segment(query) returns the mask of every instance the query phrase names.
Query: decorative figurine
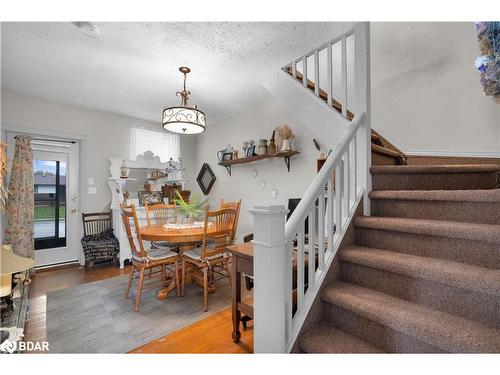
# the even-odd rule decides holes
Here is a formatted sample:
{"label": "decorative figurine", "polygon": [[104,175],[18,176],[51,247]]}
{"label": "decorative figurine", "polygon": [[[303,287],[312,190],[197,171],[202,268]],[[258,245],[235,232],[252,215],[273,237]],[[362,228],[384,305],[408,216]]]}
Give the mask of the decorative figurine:
{"label": "decorative figurine", "polygon": [[126,167],[125,162],[124,160],[120,168],[120,178],[125,179],[127,179],[129,174],[129,169]]}
{"label": "decorative figurine", "polygon": [[243,153],[243,157],[245,157],[247,153],[247,149],[249,145],[250,144],[246,141],[244,141],[242,145]]}

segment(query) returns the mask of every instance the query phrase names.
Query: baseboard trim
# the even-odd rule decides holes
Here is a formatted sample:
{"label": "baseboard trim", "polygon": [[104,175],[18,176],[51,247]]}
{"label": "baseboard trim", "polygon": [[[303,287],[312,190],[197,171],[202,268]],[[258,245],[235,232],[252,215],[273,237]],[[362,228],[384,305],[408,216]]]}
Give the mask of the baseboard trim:
{"label": "baseboard trim", "polygon": [[491,152],[477,151],[447,151],[425,150],[411,150],[404,146],[396,139],[390,135],[383,129],[376,125],[377,124],[372,123],[372,128],[384,138],[391,143],[403,153],[407,156],[418,156],[441,157],[452,157],[475,158],[500,158],[500,152],[489,151]]}

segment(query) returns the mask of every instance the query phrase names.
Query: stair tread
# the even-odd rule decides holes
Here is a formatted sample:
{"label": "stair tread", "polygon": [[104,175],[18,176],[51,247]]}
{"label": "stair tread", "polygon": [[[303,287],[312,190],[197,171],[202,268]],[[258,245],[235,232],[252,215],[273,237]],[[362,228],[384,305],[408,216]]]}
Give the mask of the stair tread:
{"label": "stair tread", "polygon": [[436,220],[387,217],[359,216],[354,219],[354,226],[360,228],[374,229],[392,231],[425,235],[440,236],[500,244],[500,225],[488,224],[481,224],[460,222]]}
{"label": "stair tread", "polygon": [[419,305],[373,290],[338,281],[325,289],[322,296],[323,300],[395,330],[449,352],[481,352],[485,353],[500,352],[500,331],[466,319]]}
{"label": "stair tread", "polygon": [[341,260],[387,271],[402,274],[413,277],[424,279],[489,295],[500,297],[500,270],[489,269],[451,261],[406,254],[354,245],[344,248],[339,256]]}
{"label": "stair tread", "polygon": [[340,353],[344,354],[353,353],[382,353],[382,350],[358,338],[336,328],[324,321],[321,321],[301,335],[299,342],[300,348],[307,353]]}
{"label": "stair tread", "polygon": [[390,166],[374,166],[370,167],[371,174],[435,174],[458,173],[491,173],[500,172],[500,164],[469,164],[467,165],[412,165]]}
{"label": "stair tread", "polygon": [[371,150],[372,152],[376,152],[384,155],[392,157],[397,158],[401,157],[401,154],[398,152],[384,147],[379,145],[373,144],[371,144]]}
{"label": "stair tread", "polygon": [[442,201],[465,202],[499,203],[500,203],[500,189],[478,189],[476,190],[375,190],[370,192],[369,195],[371,199],[402,200],[425,201]]}

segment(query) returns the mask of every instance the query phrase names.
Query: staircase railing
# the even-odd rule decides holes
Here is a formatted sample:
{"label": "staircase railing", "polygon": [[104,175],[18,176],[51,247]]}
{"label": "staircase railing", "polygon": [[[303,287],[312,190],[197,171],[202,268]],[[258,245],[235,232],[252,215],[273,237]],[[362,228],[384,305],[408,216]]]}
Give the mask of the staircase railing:
{"label": "staircase railing", "polygon": [[307,89],[311,91],[328,106],[332,107],[345,118],[351,121],[354,116],[352,109],[354,105],[353,101],[354,97],[354,72],[353,72],[355,53],[355,28],[294,60],[282,68],[282,69],[293,77]]}
{"label": "staircase railing", "polygon": [[254,351],[258,353],[270,352],[283,353],[291,351],[338,250],[361,199],[364,198],[364,209],[367,214],[369,207],[367,195],[372,186],[368,170],[370,163],[370,146],[371,142],[368,99],[369,83],[368,24],[359,24],[355,29],[357,46],[355,76],[356,95],[353,107],[355,114],[349,126],[306,191],[290,218],[286,221],[287,210],[282,206],[256,206],[250,211],[254,216]]}

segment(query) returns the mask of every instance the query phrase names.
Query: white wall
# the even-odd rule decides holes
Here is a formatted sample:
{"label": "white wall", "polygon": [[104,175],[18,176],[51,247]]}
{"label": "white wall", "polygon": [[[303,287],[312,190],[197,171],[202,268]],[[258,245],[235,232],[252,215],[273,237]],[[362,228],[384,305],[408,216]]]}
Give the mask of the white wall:
{"label": "white wall", "polygon": [[466,23],[371,23],[371,32],[372,122],[398,141],[410,151],[432,151],[467,153],[475,152],[479,153],[500,152],[500,105],[495,103],[490,97],[483,96],[479,75],[472,64],[479,53],[473,22]]}
{"label": "white wall", "polygon": [[[47,132],[59,132],[72,134],[77,137],[85,139],[85,152],[83,162],[83,178],[85,189],[80,194],[80,198],[84,203],[82,210],[86,212],[108,210],[111,196],[107,183],[109,175],[109,156],[118,156],[129,157],[130,137],[130,127],[135,126],[159,130],[161,124],[151,122],[136,118],[118,115],[113,113],[83,108],[29,96],[21,95],[11,91],[1,90],[1,124],[3,131],[18,127],[39,130],[40,134]],[[193,140],[181,139],[181,154],[185,160],[188,174],[192,173],[194,154],[192,148]],[[89,195],[87,189],[87,182],[89,177],[94,178],[97,191],[97,195]]]}
{"label": "white wall", "polygon": [[[208,125],[206,132],[197,137],[197,168],[200,168],[203,162],[208,162],[217,179],[209,195],[210,206],[214,208],[218,206],[221,198],[225,200],[233,200],[242,199],[242,204],[237,236],[240,241],[245,234],[253,233],[253,217],[247,212],[254,204],[278,204],[287,206],[289,198],[300,198],[306,190],[316,173],[316,160],[319,154],[314,147],[312,140],[313,136],[306,127],[302,124],[275,99],[270,94],[266,105],[256,108],[250,108],[237,116],[219,123]],[[228,143],[241,151],[243,141],[254,139],[257,144],[259,139],[270,139],[274,128],[287,123],[296,135],[293,146],[300,154],[291,158],[291,171],[287,172],[283,159],[279,158],[262,160],[252,163],[233,166],[231,177],[224,168],[218,165],[217,151],[225,148]],[[279,191],[275,200],[271,195],[271,191],[275,188]],[[258,174],[255,179],[252,173],[254,169],[258,170]],[[266,186],[262,190],[259,184],[264,181]]]}

